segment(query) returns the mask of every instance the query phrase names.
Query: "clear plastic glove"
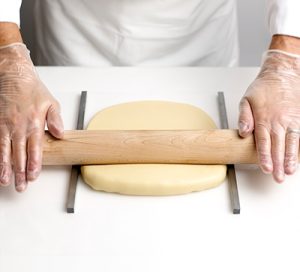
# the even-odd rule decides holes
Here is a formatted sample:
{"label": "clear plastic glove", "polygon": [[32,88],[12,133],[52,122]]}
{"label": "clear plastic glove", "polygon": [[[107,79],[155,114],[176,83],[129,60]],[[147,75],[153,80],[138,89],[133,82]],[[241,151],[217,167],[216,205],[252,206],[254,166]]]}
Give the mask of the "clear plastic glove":
{"label": "clear plastic glove", "polygon": [[250,86],[246,92],[240,103],[239,130],[240,137],[246,137],[254,131],[256,145],[260,166],[263,172],[268,173],[272,173],[274,178],[278,182],[283,182],[286,174],[290,175],[296,171],[298,164],[299,134],[300,124],[300,56],[288,53],[278,50],[270,50],[266,52],[261,70],[254,82]]}
{"label": "clear plastic glove", "polygon": [[14,171],[15,184],[16,190],[20,192],[25,190],[27,186],[27,182],[35,180],[38,176],[40,172],[42,159],[42,145],[45,126],[46,121],[49,130],[53,136],[59,138],[63,137],[63,126],[58,102],[53,97],[38,77],[29,55],[29,52],[24,44],[20,43],[17,43],[6,46],[0,47],[0,185],[10,185]]}

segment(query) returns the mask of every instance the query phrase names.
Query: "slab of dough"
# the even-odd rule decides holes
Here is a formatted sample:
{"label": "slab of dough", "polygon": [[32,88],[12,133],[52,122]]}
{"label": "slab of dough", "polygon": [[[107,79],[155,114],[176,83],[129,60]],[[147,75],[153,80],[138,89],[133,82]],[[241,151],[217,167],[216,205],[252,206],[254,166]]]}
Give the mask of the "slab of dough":
{"label": "slab of dough", "polygon": [[[170,195],[183,194],[195,191],[199,191],[217,186],[225,179],[226,173],[226,166],[222,165],[183,165],[161,164],[129,164],[125,165],[106,165],[82,166],[81,170],[84,181],[96,190],[132,195]],[[193,129],[212,129],[216,127],[212,119],[203,111],[196,107],[186,104],[162,101],[143,101],[120,104],[105,109],[97,113],[90,122],[87,128],[89,130],[157,130],[180,129],[192,130]]]}

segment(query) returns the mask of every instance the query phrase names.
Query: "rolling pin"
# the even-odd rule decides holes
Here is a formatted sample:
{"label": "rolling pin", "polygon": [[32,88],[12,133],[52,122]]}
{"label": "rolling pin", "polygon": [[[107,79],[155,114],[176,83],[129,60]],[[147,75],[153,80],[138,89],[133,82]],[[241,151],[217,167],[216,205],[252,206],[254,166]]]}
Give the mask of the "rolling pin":
{"label": "rolling pin", "polygon": [[43,150],[43,165],[76,165],[99,164],[137,164],[144,163],[181,164],[248,164],[257,163],[257,157],[255,146],[254,137],[252,136],[243,139],[238,136],[237,130],[219,130],[214,130],[149,130],[132,130],[126,131],[116,130],[112,131],[104,130],[75,130],[65,131],[64,139],[60,140],[54,138],[47,131],[45,134]]}

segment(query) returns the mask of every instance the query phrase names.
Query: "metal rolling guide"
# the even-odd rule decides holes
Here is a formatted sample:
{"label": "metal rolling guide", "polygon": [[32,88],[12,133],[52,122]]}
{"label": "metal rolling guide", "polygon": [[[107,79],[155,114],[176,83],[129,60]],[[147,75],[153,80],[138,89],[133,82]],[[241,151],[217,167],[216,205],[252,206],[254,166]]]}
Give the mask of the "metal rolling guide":
{"label": "metal rolling guide", "polygon": [[[238,191],[237,182],[236,178],[235,167],[233,164],[229,164],[228,166],[227,164],[227,174],[229,185],[230,195],[233,214],[240,214],[240,204]],[[222,92],[218,92],[218,99],[219,109],[221,124],[221,128],[223,129],[227,129],[229,128],[227,114],[225,100],[224,93]]]}
{"label": "metal rolling guide", "polygon": [[[66,208],[67,206],[67,213],[74,213],[74,209],[76,192],[78,177],[80,173],[80,165],[73,165],[71,170],[71,174],[70,179],[68,192],[67,203]],[[82,91],[80,100],[77,125],[77,130],[82,130],[83,128],[84,123],[84,119],[86,104],[87,95],[87,91]]]}

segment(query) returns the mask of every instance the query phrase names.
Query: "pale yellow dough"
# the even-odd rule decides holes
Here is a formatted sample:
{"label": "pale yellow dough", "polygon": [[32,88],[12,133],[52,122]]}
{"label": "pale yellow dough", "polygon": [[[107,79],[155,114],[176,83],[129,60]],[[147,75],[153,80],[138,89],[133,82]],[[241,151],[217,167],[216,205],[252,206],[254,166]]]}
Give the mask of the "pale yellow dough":
{"label": "pale yellow dough", "polygon": [[[84,181],[96,190],[132,195],[170,195],[183,194],[195,191],[198,191],[214,187],[222,183],[226,176],[226,166],[222,165],[182,165],[160,164],[132,164],[128,165],[106,165],[82,166],[81,170]],[[89,130],[154,130],[185,129],[189,130],[198,129],[212,129],[217,127],[212,119],[203,111],[196,107],[186,104],[162,101],[143,101],[141,102],[134,102],[116,105],[105,109],[97,113],[90,122],[87,128]]]}

